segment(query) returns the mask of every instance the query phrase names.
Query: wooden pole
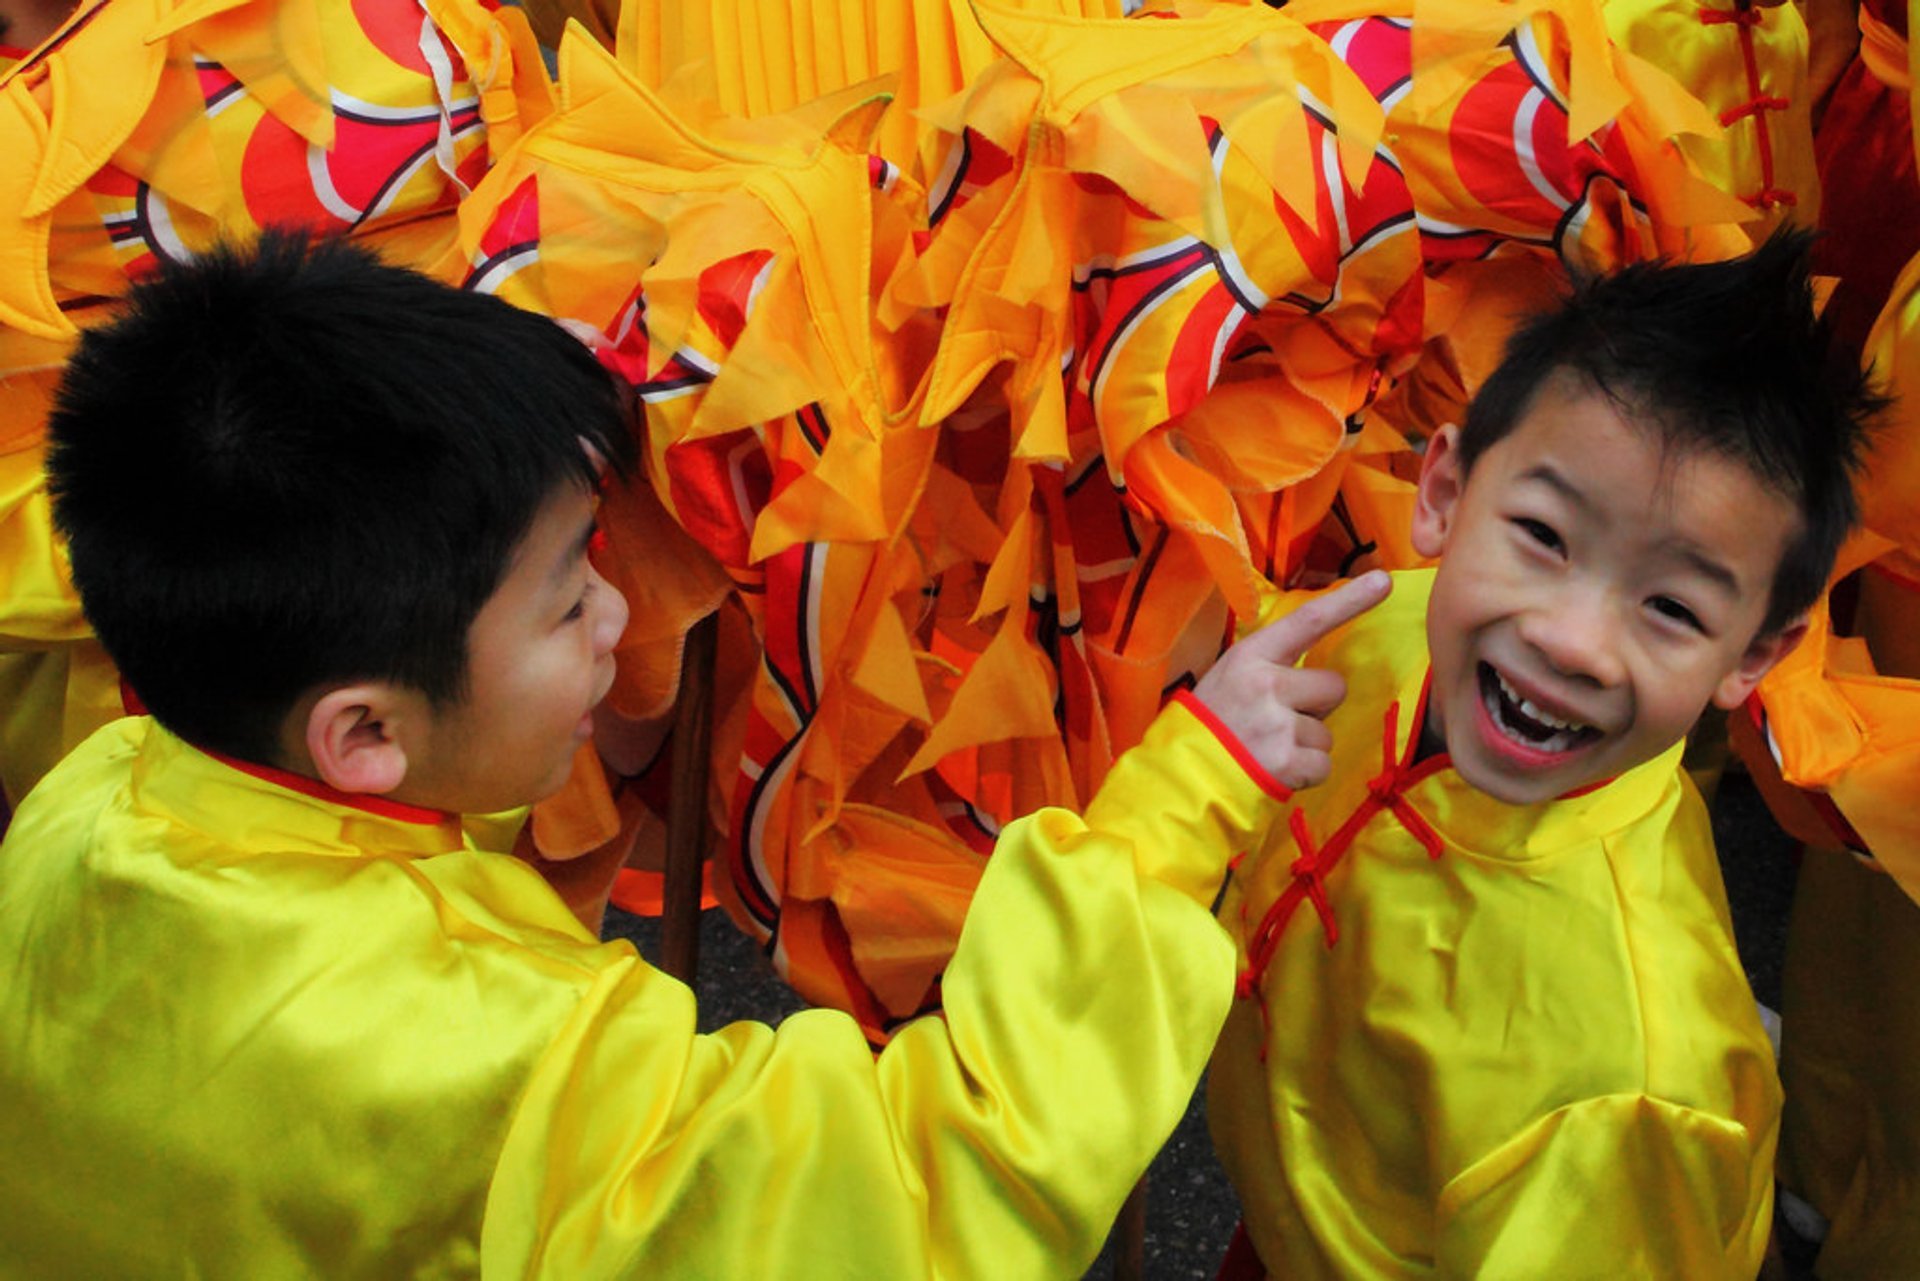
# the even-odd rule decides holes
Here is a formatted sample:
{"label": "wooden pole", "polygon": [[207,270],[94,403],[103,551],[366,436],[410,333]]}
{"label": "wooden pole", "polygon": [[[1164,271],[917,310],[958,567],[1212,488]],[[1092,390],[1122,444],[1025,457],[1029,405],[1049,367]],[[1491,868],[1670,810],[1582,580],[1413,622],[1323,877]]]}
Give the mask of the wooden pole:
{"label": "wooden pole", "polygon": [[695,623],[686,637],[673,731],[673,754],[663,883],[661,969],[691,985],[697,969],[703,874],[709,826],[707,809],[712,722],[713,685],[718,621],[716,612]]}

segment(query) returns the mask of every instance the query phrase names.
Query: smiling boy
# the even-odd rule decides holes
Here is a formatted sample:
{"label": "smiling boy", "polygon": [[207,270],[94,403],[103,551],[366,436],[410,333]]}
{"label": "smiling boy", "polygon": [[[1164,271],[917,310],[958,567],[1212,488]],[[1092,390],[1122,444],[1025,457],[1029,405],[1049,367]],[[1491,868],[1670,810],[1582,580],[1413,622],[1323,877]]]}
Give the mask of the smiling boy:
{"label": "smiling boy", "polygon": [[116,720],[81,744],[25,799],[0,854],[0,1272],[24,1276],[1077,1277],[1087,1268],[1124,1196],[1185,1109],[1232,996],[1233,948],[1209,910],[1230,856],[1263,835],[1285,790],[1323,778],[1319,719],[1339,695],[1294,662],[1319,635],[1385,595],[1385,575],[1361,579],[1231,652],[1120,761],[1083,816],[1047,809],[1006,827],[943,983],[944,1012],[904,1024],[877,1056],[850,1017],[832,1010],[696,1034],[693,994],[621,943],[600,944],[526,863],[476,846],[460,816],[525,805],[557,789],[607,687],[627,607],[590,562],[596,484],[632,459],[625,398],[575,339],[549,320],[382,265],[352,247],[269,236],[256,251],[220,251],[136,287],[122,316],[82,340],[51,423],[50,486],[90,622],[154,715]]}
{"label": "smiling boy", "polygon": [[1780,1096],[1773,1061],[1737,956],[1704,808],[1678,765],[1684,736],[1706,706],[1735,707],[1796,640],[1854,512],[1849,476],[1872,400],[1855,368],[1829,362],[1807,283],[1804,239],[1781,235],[1744,260],[1701,266],[1642,267],[1582,284],[1560,310],[1523,326],[1459,427],[1439,431],[1424,455],[1412,538],[1438,568],[1399,576],[1390,603],[1329,637],[1308,659],[1345,675],[1350,697],[1330,718],[1332,781],[1305,798],[1228,889],[1221,917],[1242,941],[1241,995],[1213,1061],[1209,1105],[1215,1141],[1239,1192],[1255,1261],[1237,1249],[1235,1267],[1280,1277],[1753,1277],[1766,1243]]}

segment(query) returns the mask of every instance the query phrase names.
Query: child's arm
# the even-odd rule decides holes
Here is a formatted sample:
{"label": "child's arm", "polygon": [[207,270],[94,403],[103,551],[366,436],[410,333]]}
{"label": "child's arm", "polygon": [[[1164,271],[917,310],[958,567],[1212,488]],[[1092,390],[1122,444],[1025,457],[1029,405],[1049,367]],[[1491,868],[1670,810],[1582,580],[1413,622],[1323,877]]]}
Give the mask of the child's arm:
{"label": "child's arm", "polygon": [[1008,826],[989,864],[944,983],[945,1013],[904,1026],[876,1061],[847,1017],[819,1010],[788,1019],[778,1031],[742,1023],[699,1038],[687,990],[637,961],[606,974],[531,1082],[513,1123],[489,1202],[482,1263],[504,1275],[588,1276],[640,1265],[661,1276],[1073,1277],[1087,1267],[1123,1197],[1183,1112],[1230,1002],[1235,950],[1208,910],[1227,860],[1255,839],[1280,807],[1249,769],[1303,786],[1324,772],[1325,732],[1314,711],[1338,700],[1338,684],[1288,666],[1316,637],[1386,594],[1384,574],[1313,603],[1225,659],[1191,704],[1164,712],[1143,744],[1119,763],[1086,818],[1050,809]]}
{"label": "child's arm", "polygon": [[[1296,791],[1324,782],[1330,769],[1331,735],[1323,721],[1345,698],[1345,680],[1337,672],[1296,665],[1317,641],[1385,598],[1392,580],[1378,571],[1301,601],[1299,592],[1282,597],[1285,612],[1228,649],[1182,701],[1270,798],[1284,802]],[[1167,804],[1166,784],[1134,779],[1129,757],[1122,757],[1086,810],[1088,825],[1126,836],[1135,844],[1142,874],[1172,884],[1182,884],[1179,859],[1219,843],[1192,826],[1207,811],[1204,795],[1187,804]],[[1199,867],[1200,883],[1185,886],[1192,896],[1210,901],[1219,884],[1219,866],[1206,860]],[[1155,757],[1135,764],[1172,778],[1193,777],[1193,772]]]}

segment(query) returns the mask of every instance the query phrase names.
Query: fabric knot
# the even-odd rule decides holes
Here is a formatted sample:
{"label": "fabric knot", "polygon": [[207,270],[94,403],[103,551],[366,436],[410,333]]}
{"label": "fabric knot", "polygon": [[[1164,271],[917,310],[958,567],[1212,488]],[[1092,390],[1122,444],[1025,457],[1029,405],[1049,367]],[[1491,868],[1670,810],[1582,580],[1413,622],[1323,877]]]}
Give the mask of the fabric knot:
{"label": "fabric knot", "polygon": [[1301,853],[1289,868],[1294,882],[1312,905],[1321,923],[1328,947],[1332,948],[1338,941],[1338,928],[1322,877],[1323,871],[1321,852],[1315,848],[1302,810],[1296,807],[1290,816],[1290,826]]}
{"label": "fabric knot", "polygon": [[[1383,770],[1367,784],[1369,799],[1376,807],[1389,810],[1405,829],[1419,841],[1431,859],[1439,859],[1444,844],[1438,833],[1403,793],[1409,766],[1395,757],[1399,704],[1396,700],[1388,706],[1384,719],[1383,734]],[[1408,761],[1412,758],[1416,744],[1410,740],[1406,754]]]}
{"label": "fabric knot", "polygon": [[1705,25],[1732,24],[1743,27],[1754,27],[1762,22],[1762,14],[1758,8],[1738,8],[1730,10],[1721,10],[1702,7],[1699,11],[1700,21]]}
{"label": "fabric knot", "polygon": [[1775,95],[1757,95],[1747,101],[1720,113],[1719,119],[1723,126],[1730,126],[1747,117],[1763,111],[1779,111],[1787,109],[1791,104],[1791,99]]}

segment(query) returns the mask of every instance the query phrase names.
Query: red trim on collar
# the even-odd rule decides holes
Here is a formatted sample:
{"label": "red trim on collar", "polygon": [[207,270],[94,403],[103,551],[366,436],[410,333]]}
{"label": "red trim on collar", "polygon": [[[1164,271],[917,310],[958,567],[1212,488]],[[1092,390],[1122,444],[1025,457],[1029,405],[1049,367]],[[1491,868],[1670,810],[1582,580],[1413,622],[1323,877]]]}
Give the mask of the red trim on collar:
{"label": "red trim on collar", "polygon": [[455,817],[447,812],[396,801],[378,795],[349,793],[334,788],[324,782],[279,768],[242,760],[201,747],[203,753],[231,768],[267,783],[336,805],[360,810],[380,817],[426,826],[437,826]]}
{"label": "red trim on collar", "polygon": [[1212,710],[1189,690],[1182,688],[1174,694],[1172,700],[1182,705],[1207,727],[1248,775],[1262,790],[1275,799],[1284,802],[1290,799],[1293,793],[1290,788],[1271,774]]}

